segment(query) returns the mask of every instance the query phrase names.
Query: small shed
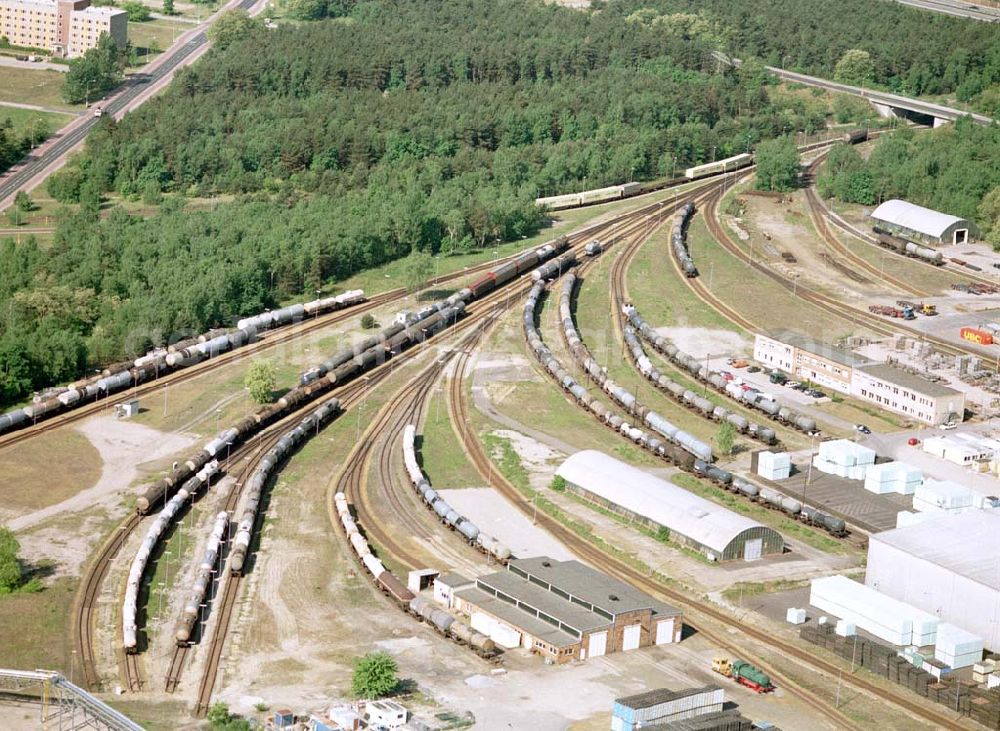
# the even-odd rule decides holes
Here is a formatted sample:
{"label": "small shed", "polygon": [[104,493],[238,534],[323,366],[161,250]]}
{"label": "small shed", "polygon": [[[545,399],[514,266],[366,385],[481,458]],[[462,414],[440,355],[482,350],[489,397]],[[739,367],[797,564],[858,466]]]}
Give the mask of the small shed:
{"label": "small shed", "polygon": [[408,573],[407,588],[414,593],[418,593],[432,584],[433,580],[439,575],[439,570],[426,568],[424,569],[416,569],[412,570]]}
{"label": "small shed", "polygon": [[952,245],[969,243],[973,226],[968,220],[936,211],[898,199],[892,199],[883,203],[872,212],[871,217],[875,228],[916,242],[932,245]]}
{"label": "small shed", "polygon": [[379,700],[368,702],[365,707],[369,725],[381,725],[391,729],[399,728],[407,723],[408,711],[404,706],[392,700]]}
{"label": "small shed", "polygon": [[133,399],[128,401],[116,404],[115,409],[115,414],[116,418],[129,418],[140,413],[139,399]]}
{"label": "small shed", "polygon": [[433,588],[434,598],[436,602],[448,608],[453,608],[455,592],[474,586],[474,582],[470,579],[457,572],[450,572],[434,578]]}

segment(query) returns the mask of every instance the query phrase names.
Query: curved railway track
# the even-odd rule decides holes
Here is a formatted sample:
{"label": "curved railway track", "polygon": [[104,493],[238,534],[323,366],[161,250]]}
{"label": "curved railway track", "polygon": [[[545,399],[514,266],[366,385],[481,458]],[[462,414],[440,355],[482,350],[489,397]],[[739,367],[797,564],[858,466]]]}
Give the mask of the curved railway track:
{"label": "curved railway track", "polygon": [[887,320],[866,310],[844,303],[829,295],[816,291],[785,276],[763,263],[754,259],[731,238],[719,219],[718,209],[723,193],[717,192],[710,195],[703,209],[706,223],[714,240],[733,256],[767,277],[797,297],[847,321],[863,325],[874,332],[887,336],[902,332],[919,340],[931,343],[940,351],[954,355],[975,355],[981,359],[985,367],[992,362],[992,357],[979,350],[965,347],[916,328]]}
{"label": "curved railway track", "polygon": [[814,227],[833,255],[840,261],[849,262],[859,269],[901,291],[917,297],[927,297],[927,293],[908,282],[885,272],[884,268],[880,269],[852,251],[837,238],[828,225],[819,197],[814,185],[817,170],[824,161],[828,153],[823,151],[808,167],[809,183],[804,190],[808,212]]}
{"label": "curved railway track", "polygon": [[[843,669],[835,663],[816,655],[792,642],[785,641],[762,629],[744,623],[715,606],[672,588],[605,553],[544,512],[538,512],[536,522],[582,559],[604,572],[685,610],[685,623],[694,628],[715,644],[731,652],[746,656],[748,648],[739,646],[726,636],[729,632],[742,633],[764,645],[804,664],[812,670],[831,678],[843,675]],[[449,389],[452,424],[459,433],[470,460],[482,475],[492,474],[492,485],[526,515],[536,516],[529,501],[495,468],[469,424],[469,407],[464,386],[464,374],[471,355],[462,352],[458,357]],[[859,675],[848,674],[842,677],[845,684],[891,702],[912,715],[943,729],[961,730],[969,728],[939,708],[927,707],[894,688],[885,688]],[[860,729],[855,722],[812,692],[802,687],[773,665],[756,659],[756,663],[788,689],[844,729]]]}

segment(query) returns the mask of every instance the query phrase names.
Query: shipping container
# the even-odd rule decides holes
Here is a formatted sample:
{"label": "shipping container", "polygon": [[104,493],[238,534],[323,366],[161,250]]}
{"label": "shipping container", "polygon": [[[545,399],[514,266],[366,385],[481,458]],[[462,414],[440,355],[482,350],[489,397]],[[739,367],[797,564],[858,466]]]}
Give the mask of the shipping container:
{"label": "shipping container", "polygon": [[993,337],[991,333],[987,331],[970,327],[962,327],[960,331],[961,338],[967,341],[974,342],[981,345],[993,345]]}

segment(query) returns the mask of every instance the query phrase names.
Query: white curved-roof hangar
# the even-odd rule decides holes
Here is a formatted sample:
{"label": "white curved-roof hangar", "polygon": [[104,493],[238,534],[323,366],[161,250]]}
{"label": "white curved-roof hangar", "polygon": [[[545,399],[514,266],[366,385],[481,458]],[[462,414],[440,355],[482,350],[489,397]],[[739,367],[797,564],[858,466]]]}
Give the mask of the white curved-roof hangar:
{"label": "white curved-roof hangar", "polygon": [[603,500],[668,528],[672,534],[684,537],[686,541],[713,552],[718,560],[744,557],[744,543],[761,537],[763,554],[780,553],[784,546],[782,536],[772,529],[691,493],[680,487],[596,450],[584,450],[571,455],[557,470],[557,474],[568,482]]}
{"label": "white curved-roof hangar", "polygon": [[876,220],[891,224],[936,239],[943,239],[950,229],[960,228],[969,229],[970,225],[967,220],[920,206],[909,202],[897,199],[891,199],[881,204],[872,212],[871,217]]}

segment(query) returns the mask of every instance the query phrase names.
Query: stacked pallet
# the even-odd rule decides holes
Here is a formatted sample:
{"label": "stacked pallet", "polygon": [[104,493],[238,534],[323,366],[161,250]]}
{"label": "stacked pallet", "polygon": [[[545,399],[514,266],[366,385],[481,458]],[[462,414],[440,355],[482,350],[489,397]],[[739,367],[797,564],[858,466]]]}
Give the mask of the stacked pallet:
{"label": "stacked pallet", "polygon": [[987,689],[973,686],[949,675],[938,678],[922,668],[926,661],[917,654],[912,661],[898,654],[895,648],[857,636],[843,637],[836,635],[833,625],[827,623],[803,626],[800,630],[800,637],[810,643],[830,650],[839,656],[873,673],[970,718],[988,728],[1000,731],[1000,688]]}

